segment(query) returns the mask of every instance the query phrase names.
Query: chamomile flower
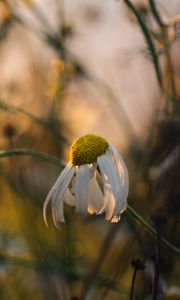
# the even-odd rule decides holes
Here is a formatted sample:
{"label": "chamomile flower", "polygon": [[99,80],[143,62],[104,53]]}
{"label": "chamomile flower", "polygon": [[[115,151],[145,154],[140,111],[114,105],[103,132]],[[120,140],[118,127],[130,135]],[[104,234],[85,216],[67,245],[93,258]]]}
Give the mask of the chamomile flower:
{"label": "chamomile flower", "polygon": [[52,206],[52,215],[55,226],[59,227],[60,223],[65,222],[63,206],[65,202],[70,205],[75,206],[76,213],[86,214],[88,213],[93,214],[105,214],[105,219],[112,222],[119,222],[122,213],[126,210],[127,204],[127,199],[129,187],[129,178],[127,168],[122,158],[114,147],[107,142],[104,138],[94,134],[88,134],[81,137],[72,144],[70,150],[70,161],[63,170],[46,197],[44,204],[43,211],[44,220],[47,226],[47,220],[46,215],[47,207],[50,201]]}

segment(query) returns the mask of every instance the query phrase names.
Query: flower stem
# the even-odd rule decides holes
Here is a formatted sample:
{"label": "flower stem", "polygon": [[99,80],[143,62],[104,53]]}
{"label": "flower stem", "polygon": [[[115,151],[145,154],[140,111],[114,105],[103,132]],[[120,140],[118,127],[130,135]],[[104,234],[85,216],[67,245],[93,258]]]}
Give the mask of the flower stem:
{"label": "flower stem", "polygon": [[135,295],[134,294],[134,290],[136,275],[138,270],[141,271],[139,270],[144,270],[145,266],[146,268],[144,261],[138,258],[134,259],[131,262],[131,266],[132,266],[134,270],[132,280],[130,294],[129,300],[133,300]]}
{"label": "flower stem", "polygon": [[[142,225],[147,232],[154,238],[156,238],[157,235],[156,230],[143,219],[129,204],[127,207],[127,208],[126,212],[138,222]],[[161,243],[163,244],[173,252],[178,255],[180,255],[180,249],[176,247],[163,237],[161,235]]]}
{"label": "flower stem", "polygon": [[134,290],[136,275],[137,273],[137,269],[135,268],[133,272],[133,274],[131,286],[130,295],[129,300],[133,300],[134,298]]}
{"label": "flower stem", "polygon": [[12,156],[29,156],[38,158],[43,160],[48,161],[58,166],[63,167],[65,166],[65,163],[62,161],[51,155],[47,153],[37,151],[29,149],[12,149],[14,150],[0,151],[0,158],[2,158]]}
{"label": "flower stem", "polygon": [[149,0],[150,7],[155,19],[158,24],[160,28],[165,28],[165,25],[161,18],[161,17],[156,6],[156,4],[154,0]]}
{"label": "flower stem", "polygon": [[162,91],[163,89],[162,74],[160,66],[159,59],[155,45],[150,31],[148,27],[144,21],[141,15],[131,0],[124,0],[124,2],[126,5],[132,12],[136,18],[139,25],[141,29],[148,46],[151,53],[157,77],[158,82],[161,89]]}
{"label": "flower stem", "polygon": [[161,224],[156,224],[157,236],[156,241],[156,245],[155,262],[155,266],[154,281],[153,285],[152,300],[156,300],[157,299],[158,291],[159,274],[160,264],[160,253],[161,237]]}

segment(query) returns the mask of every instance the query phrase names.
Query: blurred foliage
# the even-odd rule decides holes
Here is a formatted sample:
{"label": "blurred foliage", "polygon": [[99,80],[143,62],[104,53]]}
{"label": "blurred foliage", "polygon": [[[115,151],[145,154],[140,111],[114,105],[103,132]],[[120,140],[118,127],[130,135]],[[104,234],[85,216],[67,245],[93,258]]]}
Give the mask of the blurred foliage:
{"label": "blurred foliage", "polygon": [[[0,108],[1,135],[0,142],[2,151],[25,148],[54,155],[59,159],[59,167],[41,159],[28,156],[12,156],[0,161],[0,300],[39,299],[128,299],[130,290],[132,273],[131,259],[142,256],[147,267],[137,275],[135,299],[147,299],[151,293],[154,255],[154,240],[134,220],[130,215],[124,214],[120,223],[110,224],[104,221],[102,217],[90,216],[84,217],[74,214],[73,207],[65,206],[66,222],[58,232],[51,223],[47,230],[42,219],[42,207],[46,194],[61,170],[61,166],[71,135],[70,127],[64,122],[63,107],[68,100],[67,95],[72,82],[78,80],[79,84],[86,80],[97,89],[103,89],[109,101],[109,108],[117,118],[122,118],[126,126],[127,132],[131,132],[131,138],[126,154],[130,175],[130,190],[129,203],[150,223],[150,212],[157,208],[162,207],[167,215],[168,221],[164,228],[164,236],[179,248],[179,239],[178,234],[179,226],[178,222],[180,190],[179,180],[180,176],[180,88],[173,68],[171,47],[179,37],[179,16],[163,19],[154,1],[149,0],[146,5],[140,5],[128,0],[122,1],[127,8],[129,18],[138,25],[145,39],[146,46],[142,54],[152,60],[160,88],[159,96],[160,100],[147,135],[142,143],[133,134],[131,121],[125,115],[123,109],[116,110],[118,101],[108,85],[91,74],[68,49],[67,44],[75,33],[73,25],[63,19],[63,3],[56,1],[59,26],[54,30],[40,7],[32,1],[0,1],[0,52],[1,56],[7,41],[16,38],[18,29],[22,28],[34,34],[43,43],[43,47],[51,51],[48,65],[30,58],[31,74],[24,74],[20,81],[1,85]],[[168,292],[171,286],[177,286],[179,281],[179,262],[177,257],[163,245],[162,250],[160,299],[180,299],[178,288],[173,296]],[[17,7],[29,10],[40,26],[36,28],[20,14]],[[98,13],[94,13],[97,19]]]}

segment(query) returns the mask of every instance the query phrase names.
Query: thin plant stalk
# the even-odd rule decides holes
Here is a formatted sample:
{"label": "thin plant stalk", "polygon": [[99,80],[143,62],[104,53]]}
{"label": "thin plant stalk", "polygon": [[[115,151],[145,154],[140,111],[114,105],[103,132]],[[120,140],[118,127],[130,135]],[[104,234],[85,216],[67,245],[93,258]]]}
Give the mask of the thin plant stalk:
{"label": "thin plant stalk", "polygon": [[[157,234],[155,229],[140,216],[129,204],[127,207],[127,208],[126,212],[132,217],[139,223],[143,226],[144,230],[145,230],[154,238],[156,238]],[[168,248],[175,254],[180,255],[180,249],[176,247],[167,240],[162,236],[161,237],[161,243],[165,245]]]}
{"label": "thin plant stalk", "polygon": [[161,224],[156,224],[157,236],[156,241],[156,245],[155,262],[155,267],[154,280],[153,285],[152,300],[156,300],[158,295],[158,284],[159,280],[160,266],[160,259],[161,253],[160,255],[161,249]]}
{"label": "thin plant stalk", "polygon": [[12,149],[14,150],[0,151],[0,158],[8,157],[13,156],[28,156],[38,158],[47,161],[51,162],[53,164],[62,168],[65,166],[65,163],[62,161],[58,159],[54,156],[51,155],[47,153],[37,151],[30,149]]}
{"label": "thin plant stalk", "polygon": [[154,0],[149,0],[150,7],[154,16],[155,19],[161,28],[165,28],[165,25],[161,18],[161,17],[156,6],[156,4]]}
{"label": "thin plant stalk", "polygon": [[133,272],[133,274],[131,286],[130,295],[129,300],[133,300],[134,298],[134,290],[136,277],[137,273],[137,269],[135,268]]}
{"label": "thin plant stalk", "polygon": [[170,78],[171,90],[172,96],[171,94],[171,99],[173,102],[176,98],[176,90],[174,76],[173,68],[171,58],[169,51],[170,51],[170,45],[167,31],[167,27],[161,18],[161,17],[158,11],[156,4],[154,0],[149,0],[149,4],[153,15],[156,21],[159,26],[160,30],[163,32],[166,44],[165,48],[165,52],[167,63],[168,65]]}
{"label": "thin plant stalk", "polygon": [[124,2],[127,6],[132,12],[135,16],[138,22],[144,36],[148,46],[151,53],[155,69],[157,77],[158,82],[161,89],[162,90],[163,90],[162,79],[162,75],[160,66],[159,61],[159,59],[156,48],[154,44],[153,37],[152,39],[151,33],[149,29],[141,16],[141,15],[139,12],[130,0],[123,0]]}

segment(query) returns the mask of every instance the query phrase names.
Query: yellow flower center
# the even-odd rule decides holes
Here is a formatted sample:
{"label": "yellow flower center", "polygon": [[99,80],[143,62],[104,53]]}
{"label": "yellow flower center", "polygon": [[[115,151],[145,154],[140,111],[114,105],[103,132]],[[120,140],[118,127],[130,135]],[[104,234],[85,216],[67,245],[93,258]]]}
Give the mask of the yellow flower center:
{"label": "yellow flower center", "polygon": [[71,145],[70,150],[70,158],[71,162],[75,165],[90,164],[96,161],[97,157],[103,155],[106,151],[108,147],[108,142],[103,138],[95,134],[88,134],[84,136],[83,136],[78,139]]}

